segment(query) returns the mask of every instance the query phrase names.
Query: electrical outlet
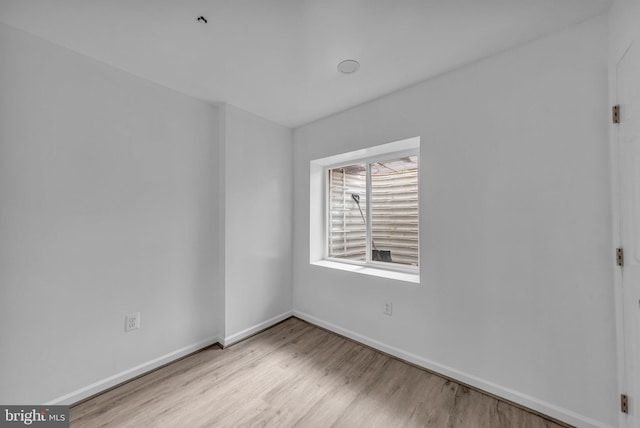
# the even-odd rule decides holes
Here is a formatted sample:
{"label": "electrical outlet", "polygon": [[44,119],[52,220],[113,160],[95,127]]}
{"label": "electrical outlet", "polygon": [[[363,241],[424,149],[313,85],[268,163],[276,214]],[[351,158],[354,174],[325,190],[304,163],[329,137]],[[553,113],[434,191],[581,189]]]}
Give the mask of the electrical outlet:
{"label": "electrical outlet", "polygon": [[392,302],[385,302],[384,304],[384,308],[383,313],[386,315],[391,316],[393,313],[393,307]]}
{"label": "electrical outlet", "polygon": [[135,312],[137,313],[127,314],[125,317],[125,331],[129,331],[137,329],[141,328],[140,327],[140,312]]}

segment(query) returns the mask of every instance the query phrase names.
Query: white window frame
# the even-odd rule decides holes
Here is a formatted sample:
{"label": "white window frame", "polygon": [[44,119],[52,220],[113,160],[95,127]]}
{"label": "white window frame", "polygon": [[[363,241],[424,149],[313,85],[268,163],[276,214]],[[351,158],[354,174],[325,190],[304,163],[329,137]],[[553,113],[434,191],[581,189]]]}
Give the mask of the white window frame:
{"label": "white window frame", "polygon": [[[371,176],[371,164],[377,162],[388,161],[405,157],[413,156],[417,156],[418,172],[418,184],[420,173],[420,159],[419,150],[415,149],[406,150],[391,152],[379,155],[362,158],[355,158],[349,161],[325,166],[324,170],[325,182],[323,196],[325,203],[324,209],[325,227],[324,226],[325,234],[324,259],[338,263],[345,263],[360,266],[367,266],[381,269],[412,273],[419,273],[419,266],[411,266],[398,263],[388,262],[383,262],[371,260],[372,248],[372,224],[371,195],[372,191]],[[365,164],[366,172],[366,238],[365,261],[350,260],[329,256],[330,221],[329,178],[329,171],[333,169],[354,165],[355,164]],[[420,257],[420,247],[418,238],[418,261]],[[420,232],[418,226],[418,237]]]}
{"label": "white window frame", "polygon": [[[371,183],[371,177],[370,164],[379,161],[386,161],[408,156],[417,156],[419,192],[418,203],[418,213],[422,204],[420,196],[420,177],[421,173],[420,148],[420,136],[408,139],[360,150],[311,161],[310,170],[310,263],[315,265],[400,280],[419,284],[420,266],[410,266],[397,263],[380,262],[371,260],[371,211],[370,207]],[[355,164],[364,162],[367,168],[366,227],[367,234],[366,243],[366,262],[331,257],[328,256],[329,228],[329,170]],[[420,223],[418,229],[418,258],[420,261]],[[314,228],[321,227],[321,233]]]}

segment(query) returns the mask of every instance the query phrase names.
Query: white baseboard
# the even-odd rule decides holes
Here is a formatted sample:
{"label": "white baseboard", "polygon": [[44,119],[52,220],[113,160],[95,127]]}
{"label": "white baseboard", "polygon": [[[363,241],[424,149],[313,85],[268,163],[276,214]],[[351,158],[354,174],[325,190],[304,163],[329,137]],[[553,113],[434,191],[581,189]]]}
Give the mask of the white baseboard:
{"label": "white baseboard", "polygon": [[265,321],[224,338],[220,342],[223,347],[229,346],[244,339],[270,327],[294,315],[292,311],[289,311],[284,313]]}
{"label": "white baseboard", "polygon": [[208,346],[218,343],[225,347],[242,340],[252,335],[270,327],[292,316],[292,310],[282,314],[223,339],[218,337],[213,337],[179,349],[111,376],[88,385],[45,403],[45,405],[66,405],[73,404],[148,372]]}
{"label": "white baseboard", "polygon": [[378,341],[296,310],[293,310],[293,316],[351,339],[393,356],[476,388],[551,417],[575,426],[589,428],[611,428],[611,426],[549,403],[469,374],[388,345]]}
{"label": "white baseboard", "polygon": [[221,341],[218,337],[213,337],[179,349],[111,376],[57,398],[44,404],[47,405],[68,405],[73,404],[141,375],[192,353]]}

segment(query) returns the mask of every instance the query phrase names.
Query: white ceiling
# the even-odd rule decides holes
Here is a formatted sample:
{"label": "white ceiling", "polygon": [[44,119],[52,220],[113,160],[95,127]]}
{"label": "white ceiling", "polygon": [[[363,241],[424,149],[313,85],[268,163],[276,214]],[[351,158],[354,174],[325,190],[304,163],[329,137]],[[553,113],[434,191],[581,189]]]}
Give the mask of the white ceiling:
{"label": "white ceiling", "polygon": [[[0,21],[183,93],[211,102],[226,102],[283,125],[295,127],[356,105],[605,12],[612,0],[0,0]],[[344,75],[337,72],[337,63],[348,58],[357,59],[362,65],[356,74]],[[195,21],[201,14],[208,19],[207,25]]]}

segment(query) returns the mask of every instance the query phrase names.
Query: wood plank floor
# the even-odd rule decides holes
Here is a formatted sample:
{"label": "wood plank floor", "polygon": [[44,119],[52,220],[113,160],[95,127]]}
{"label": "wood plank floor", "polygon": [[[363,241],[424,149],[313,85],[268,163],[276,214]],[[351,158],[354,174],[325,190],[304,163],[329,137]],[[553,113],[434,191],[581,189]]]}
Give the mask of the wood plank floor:
{"label": "wood plank floor", "polygon": [[485,427],[489,428],[512,427],[561,427],[553,422],[375,351],[295,318],[291,318],[245,341],[223,350],[214,346],[121,386],[71,408],[71,427],[301,427]]}

